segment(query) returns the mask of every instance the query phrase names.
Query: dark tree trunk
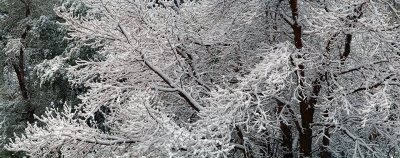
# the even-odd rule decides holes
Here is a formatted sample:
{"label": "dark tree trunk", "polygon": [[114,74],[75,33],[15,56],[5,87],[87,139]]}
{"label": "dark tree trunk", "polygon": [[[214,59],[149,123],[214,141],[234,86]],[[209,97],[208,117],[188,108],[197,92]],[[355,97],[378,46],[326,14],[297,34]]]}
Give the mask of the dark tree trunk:
{"label": "dark tree trunk", "polygon": [[[291,127],[285,123],[281,120],[280,123],[280,129],[282,133],[282,144],[281,144],[283,151],[283,158],[293,158],[292,147],[293,140],[292,135]],[[285,104],[278,100],[276,100],[277,102],[277,115],[283,114],[282,113],[283,109],[285,105]]]}
{"label": "dark tree trunk", "polygon": [[[331,153],[329,152],[328,148],[330,144],[330,140],[329,125],[326,125],[322,128],[324,128],[324,136],[323,136],[321,149],[320,156],[322,158],[329,158],[331,157]],[[325,110],[323,114],[323,117],[327,118],[329,117],[328,110]]]}
{"label": "dark tree trunk", "polygon": [[350,34],[346,34],[345,46],[343,54],[342,53],[340,57],[341,63],[342,65],[345,60],[346,60],[350,53],[351,47],[352,35]]}
{"label": "dark tree trunk", "polygon": [[[299,87],[302,89],[298,93],[298,100],[300,100],[299,107],[300,105],[300,110],[302,130],[299,133],[300,153],[300,157],[311,157],[312,149],[312,132],[311,123],[313,122],[314,108],[315,103],[316,105],[317,100],[315,97],[318,96],[321,87],[317,78],[313,83],[313,92],[314,97],[308,97],[303,93],[305,92],[301,91],[306,89],[305,82],[305,66],[299,63],[297,73]],[[303,49],[302,38],[302,29],[297,20],[298,18],[298,0],[291,0],[289,1],[292,14],[292,19],[294,23],[291,26],[294,32],[294,39],[295,47],[299,50]],[[302,58],[302,56],[298,54],[297,58]]]}
{"label": "dark tree trunk", "polygon": [[[25,52],[23,47],[21,47],[19,51],[19,56],[18,63],[13,64],[13,67],[15,72],[17,76],[20,92],[26,109],[27,119],[29,123],[33,123],[34,121],[34,110],[30,101],[29,95],[28,91],[26,87],[25,74],[25,59],[24,61]],[[24,1],[25,9],[25,17],[29,17],[31,13],[30,6],[30,0],[26,0]],[[24,39],[25,40],[28,33],[31,27],[27,25],[24,31],[21,35],[21,40],[24,45],[25,43]]]}
{"label": "dark tree trunk", "polygon": [[301,156],[304,157],[311,157],[312,143],[312,130],[310,126],[311,122],[312,124],[313,118],[314,108],[310,105],[308,104],[306,99],[303,99],[300,103],[300,110],[302,126],[303,130],[301,134],[300,132],[300,148]]}
{"label": "dark tree trunk", "polygon": [[30,0],[26,0],[24,1],[25,9],[25,17],[29,17],[31,13],[30,4],[31,1]]}

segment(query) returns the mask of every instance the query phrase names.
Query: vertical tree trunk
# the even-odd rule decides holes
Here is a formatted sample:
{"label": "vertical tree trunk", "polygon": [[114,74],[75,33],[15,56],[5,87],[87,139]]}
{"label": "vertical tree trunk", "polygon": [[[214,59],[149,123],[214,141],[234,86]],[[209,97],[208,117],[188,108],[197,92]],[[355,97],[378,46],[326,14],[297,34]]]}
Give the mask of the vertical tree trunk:
{"label": "vertical tree trunk", "polygon": [[[329,152],[328,148],[330,144],[330,140],[329,125],[326,125],[322,128],[324,128],[324,133],[322,141],[322,145],[320,151],[320,157],[323,158],[329,158],[331,157],[331,153]],[[325,110],[323,114],[323,117],[327,118],[328,116],[329,118],[328,110]]]}
{"label": "vertical tree trunk", "polygon": [[[314,106],[317,102],[316,95],[317,97],[321,87],[317,78],[313,83],[313,97],[307,97],[302,91],[306,89],[305,82],[305,66],[299,63],[297,73],[298,80],[298,84],[301,89],[298,93],[298,100],[300,100],[300,113],[301,117],[302,131],[299,131],[300,153],[300,157],[311,157],[312,149],[312,133],[311,124],[313,121],[314,110]],[[292,19],[294,23],[291,26],[294,32],[294,40],[295,46],[297,50],[301,50],[303,48],[302,39],[302,29],[298,22],[298,0],[291,0],[289,1],[292,14]],[[298,54],[297,58],[302,58],[302,56]]]}
{"label": "vertical tree trunk", "polygon": [[[280,121],[280,129],[282,133],[282,141],[283,141],[281,145],[283,150],[283,158],[293,158],[292,147],[293,140],[292,137],[292,132],[290,126],[286,124],[282,121]],[[276,100],[277,102],[277,113],[278,115],[282,114],[283,109],[285,104],[278,100]]]}
{"label": "vertical tree trunk", "polygon": [[[33,123],[34,121],[34,111],[32,106],[28,95],[28,91],[26,87],[25,74],[25,59],[24,61],[25,52],[23,47],[21,47],[19,51],[19,55],[18,64],[13,64],[13,66],[15,73],[16,73],[19,85],[20,92],[24,102],[26,110],[27,115],[27,119],[29,123]],[[24,1],[25,11],[25,17],[29,17],[31,13],[30,6],[30,0],[26,0]],[[30,29],[30,25],[27,25],[24,31],[21,35],[21,40],[23,44],[25,44],[25,40],[28,33]]]}
{"label": "vertical tree trunk", "polygon": [[[282,142],[283,154],[283,158],[293,158],[292,147],[293,140],[292,136],[292,132],[290,126],[285,123],[282,121],[280,121],[279,126],[280,130],[281,128],[282,136]],[[283,106],[284,108],[285,104],[278,100],[276,100],[277,104],[277,109],[278,115],[282,114]]]}
{"label": "vertical tree trunk", "polygon": [[25,17],[29,17],[31,13],[30,4],[30,0],[26,0],[24,1],[25,7]]}

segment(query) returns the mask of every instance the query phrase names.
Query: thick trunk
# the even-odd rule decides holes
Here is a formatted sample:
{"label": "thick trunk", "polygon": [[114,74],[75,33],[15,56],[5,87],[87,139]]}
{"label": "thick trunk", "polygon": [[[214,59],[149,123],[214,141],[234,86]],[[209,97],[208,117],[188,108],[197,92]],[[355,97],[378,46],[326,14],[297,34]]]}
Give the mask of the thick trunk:
{"label": "thick trunk", "polygon": [[[311,157],[312,149],[312,133],[311,124],[313,121],[314,110],[314,106],[316,103],[317,99],[315,98],[318,94],[321,88],[318,79],[313,82],[313,89],[314,97],[307,97],[302,90],[306,90],[305,79],[305,66],[299,63],[297,72],[298,82],[299,87],[301,88],[298,93],[298,100],[300,100],[300,110],[302,129],[303,130],[299,131],[300,155],[302,157]],[[302,29],[298,22],[298,0],[291,0],[289,1],[292,14],[292,19],[294,23],[291,26],[294,32],[294,41],[296,49],[300,50],[303,48],[302,39]],[[298,54],[297,58],[302,58],[302,56]]]}
{"label": "thick trunk", "polygon": [[301,49],[303,46],[301,37],[302,35],[301,27],[297,22],[297,20],[293,26],[292,24],[292,28],[294,32],[294,39],[295,45],[297,49]]}
{"label": "thick trunk", "polygon": [[[283,151],[283,158],[293,158],[292,147],[292,143],[293,143],[291,127],[282,121],[280,121],[280,129],[282,133],[282,144],[281,144]],[[277,114],[280,115],[281,115],[285,104],[278,100],[276,100],[277,102]]]}
{"label": "thick trunk", "polygon": [[300,132],[300,152],[302,157],[311,157],[312,143],[312,130],[310,126],[313,120],[314,108],[309,104],[308,103],[306,99],[303,99],[300,103],[300,110],[302,126],[303,129],[301,134]]}

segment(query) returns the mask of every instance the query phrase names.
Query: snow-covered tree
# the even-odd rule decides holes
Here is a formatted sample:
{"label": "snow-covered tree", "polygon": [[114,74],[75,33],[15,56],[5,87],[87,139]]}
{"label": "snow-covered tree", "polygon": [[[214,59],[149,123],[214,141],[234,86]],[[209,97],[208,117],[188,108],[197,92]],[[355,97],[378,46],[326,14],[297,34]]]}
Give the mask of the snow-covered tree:
{"label": "snow-covered tree", "polygon": [[44,82],[51,74],[42,74],[40,71],[46,68],[46,61],[64,52],[67,46],[67,41],[63,39],[67,32],[64,26],[57,23],[61,20],[53,11],[53,7],[60,4],[58,0],[50,1],[23,0],[19,1],[9,0],[2,0],[0,3],[0,11],[4,15],[0,19],[1,35],[0,42],[0,71],[0,98],[1,142],[1,150],[0,157],[16,157],[23,156],[12,153],[7,153],[3,147],[14,134],[22,132],[26,126],[26,122],[34,122],[33,114],[41,115],[52,102],[57,107],[61,106],[67,101],[74,104],[74,95],[70,88],[66,77],[63,73],[62,69],[55,71],[53,77],[48,81]]}
{"label": "snow-covered tree", "polygon": [[[69,69],[71,83],[78,86],[83,85],[88,91],[79,97],[82,102],[79,106],[71,108],[67,104],[61,113],[50,107],[45,116],[36,117],[44,126],[30,123],[24,135],[16,137],[6,148],[13,151],[25,151],[29,156],[38,157],[53,155],[72,157],[229,157],[313,157],[383,157],[398,156],[400,151],[398,139],[399,121],[398,103],[399,79],[399,14],[397,1],[372,0],[360,1],[339,0],[331,1],[233,0],[178,1],[81,0],[88,9],[83,16],[77,16],[73,9],[62,6],[57,9],[58,15],[65,19],[65,23],[71,30],[68,37],[77,38],[98,51],[99,58],[79,61]],[[52,73],[52,68],[43,73]],[[53,66],[60,62],[54,61]]]}

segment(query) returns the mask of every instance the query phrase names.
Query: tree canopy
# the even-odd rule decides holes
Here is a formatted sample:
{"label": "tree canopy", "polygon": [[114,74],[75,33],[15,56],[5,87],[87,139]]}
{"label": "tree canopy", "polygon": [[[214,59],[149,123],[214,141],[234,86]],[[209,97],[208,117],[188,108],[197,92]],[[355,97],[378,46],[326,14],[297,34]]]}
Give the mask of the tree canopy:
{"label": "tree canopy", "polygon": [[[64,51],[38,63],[35,69],[41,85],[59,76],[68,79],[70,88],[78,91],[79,104],[72,104],[62,100],[62,108],[49,106],[42,116],[36,113],[22,134],[15,136],[5,148],[11,151],[21,151],[32,157],[246,157],[396,157],[400,155],[399,127],[400,115],[398,105],[399,100],[400,6],[399,1],[375,0],[351,1],[347,0],[320,1],[278,0],[201,0],[195,1],[173,0],[82,0],[78,1],[65,1],[55,9],[58,21],[67,29],[65,39],[70,41],[63,47],[53,47]],[[22,58],[12,56],[27,48],[25,38],[8,40],[5,50],[8,60],[17,62]],[[45,17],[40,17],[35,29],[47,31]],[[35,40],[37,45],[58,44],[44,40]],[[56,35],[64,36],[62,31]]]}

